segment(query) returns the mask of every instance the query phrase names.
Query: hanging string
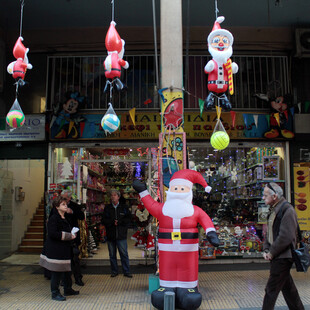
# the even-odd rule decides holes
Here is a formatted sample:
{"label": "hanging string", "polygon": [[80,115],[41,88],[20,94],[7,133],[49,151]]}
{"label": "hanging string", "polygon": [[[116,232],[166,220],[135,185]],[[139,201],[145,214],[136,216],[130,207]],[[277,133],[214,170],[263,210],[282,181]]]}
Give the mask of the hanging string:
{"label": "hanging string", "polygon": [[219,9],[218,11],[217,0],[215,0],[215,15],[217,20]]}
{"label": "hanging string", "polygon": [[185,86],[188,87],[188,83],[189,67],[189,46],[190,28],[190,0],[187,0],[187,24],[186,41],[186,56],[185,73]]}
{"label": "hanging string", "polygon": [[112,21],[114,21],[114,0],[111,0],[112,8]]}
{"label": "hanging string", "polygon": [[23,14],[24,0],[21,0],[21,10],[20,25],[20,37],[22,37],[22,28],[23,18]]}
{"label": "hanging string", "polygon": [[156,82],[156,92],[159,88],[159,83],[158,62],[157,45],[157,37],[156,20],[155,4],[155,0],[152,0],[153,18],[153,24],[154,38],[154,42],[155,60],[155,64]]}

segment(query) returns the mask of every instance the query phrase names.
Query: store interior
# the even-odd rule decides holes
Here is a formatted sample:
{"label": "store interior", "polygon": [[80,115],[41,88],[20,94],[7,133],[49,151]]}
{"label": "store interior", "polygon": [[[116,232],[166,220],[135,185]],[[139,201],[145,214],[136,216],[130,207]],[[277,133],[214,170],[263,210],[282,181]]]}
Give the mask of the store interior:
{"label": "store interior", "polygon": [[[134,179],[140,179],[145,181],[153,198],[157,200],[161,198],[158,168],[165,158],[159,156],[158,148],[153,147],[78,147],[71,146],[63,148],[55,147],[53,151],[51,182],[47,197],[47,213],[49,212],[52,198],[64,189],[68,189],[72,191],[74,199],[79,202],[85,212],[86,220],[84,224],[85,234],[85,239],[83,243],[82,257],[99,257],[108,258],[105,227],[100,222],[105,205],[110,203],[110,189],[118,189],[121,193],[121,202],[127,205],[132,215],[132,221],[129,226],[128,237],[128,243],[129,255],[131,259],[140,259],[144,257],[154,257],[155,241],[157,222],[144,207],[131,185]],[[212,219],[222,244],[216,250],[209,245],[205,238],[204,232],[200,229],[200,259],[208,259],[223,256],[253,256],[261,252],[264,226],[268,209],[264,204],[262,197],[263,187],[269,182],[277,182],[285,190],[285,148],[283,144],[268,146],[258,143],[250,143],[243,145],[232,143],[226,150],[218,151],[207,145],[195,144],[188,143],[187,148],[187,162],[188,168],[200,172],[212,189],[210,194],[205,193],[203,188],[199,185],[193,186],[193,203],[202,208]]]}

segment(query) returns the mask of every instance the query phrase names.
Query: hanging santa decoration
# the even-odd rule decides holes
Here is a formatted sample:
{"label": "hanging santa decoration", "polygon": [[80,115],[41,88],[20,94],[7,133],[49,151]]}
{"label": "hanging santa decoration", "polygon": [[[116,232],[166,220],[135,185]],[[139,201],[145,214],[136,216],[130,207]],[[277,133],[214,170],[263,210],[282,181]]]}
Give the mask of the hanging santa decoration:
{"label": "hanging santa decoration", "polygon": [[13,49],[13,54],[16,59],[16,61],[10,63],[7,68],[8,73],[12,75],[16,82],[19,86],[23,86],[25,84],[24,80],[27,69],[32,69],[32,65],[29,63],[27,55],[29,51],[29,48],[26,48],[22,42],[24,38],[20,37],[17,40]]}
{"label": "hanging santa decoration", "polygon": [[233,81],[233,74],[238,73],[238,65],[234,62],[232,62],[230,58],[233,52],[232,47],[234,39],[232,34],[227,29],[222,29],[220,24],[226,19],[222,16],[217,17],[212,30],[207,39],[208,43],[208,49],[213,58],[207,63],[204,69],[205,73],[208,74],[208,86],[209,94],[205,100],[205,107],[207,110],[212,109],[215,105],[215,99],[218,98],[219,104],[225,111],[231,111],[231,104],[225,93],[228,89],[231,96],[234,92]]}
{"label": "hanging santa decoration", "polygon": [[121,75],[121,68],[128,69],[129,65],[127,61],[123,60],[124,52],[125,41],[121,38],[117,31],[115,27],[116,23],[112,21],[108,30],[105,40],[105,45],[108,51],[108,55],[105,60],[103,64],[105,72],[105,75],[107,79],[106,84],[104,91],[107,92],[109,85],[112,89],[114,85],[118,91],[123,90],[124,86],[120,79]]}

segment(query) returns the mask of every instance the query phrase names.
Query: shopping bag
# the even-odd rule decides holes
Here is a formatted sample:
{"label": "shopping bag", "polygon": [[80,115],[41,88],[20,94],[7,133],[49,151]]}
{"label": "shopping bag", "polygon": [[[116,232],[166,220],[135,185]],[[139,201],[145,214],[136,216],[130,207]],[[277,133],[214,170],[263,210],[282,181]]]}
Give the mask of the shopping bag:
{"label": "shopping bag", "polygon": [[292,257],[296,267],[296,271],[299,272],[307,272],[308,268],[310,264],[310,259],[309,248],[302,242],[300,242],[300,244],[299,248],[295,249],[292,249]]}

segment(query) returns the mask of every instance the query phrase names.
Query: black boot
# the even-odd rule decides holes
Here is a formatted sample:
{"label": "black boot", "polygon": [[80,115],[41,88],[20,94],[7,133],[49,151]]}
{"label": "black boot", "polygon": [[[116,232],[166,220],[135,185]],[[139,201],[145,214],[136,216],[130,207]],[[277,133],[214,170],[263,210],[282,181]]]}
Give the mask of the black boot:
{"label": "black boot", "polygon": [[107,80],[105,85],[104,92],[104,93],[108,93],[109,89],[109,85],[112,83],[108,80]]}
{"label": "black boot", "polygon": [[194,310],[199,308],[201,304],[202,300],[202,296],[199,292],[197,288],[197,287],[193,288],[177,288],[176,293],[176,303],[181,309],[188,310]]}
{"label": "black boot", "polygon": [[121,81],[121,80],[117,78],[116,77],[113,81],[116,87],[117,91],[121,92],[119,91],[123,90],[124,86],[124,85]]}
{"label": "black boot", "polygon": [[66,296],[65,298],[64,296],[60,294],[59,290],[54,290],[56,291],[52,291],[52,300],[60,301],[64,301],[66,300]]}
{"label": "black boot", "polygon": [[164,296],[165,292],[169,292],[168,291],[176,293],[176,288],[161,287],[156,290],[152,292],[151,297],[151,301],[153,306],[158,309],[161,310],[165,309],[164,308]]}
{"label": "black boot", "polygon": [[215,97],[214,93],[210,92],[206,99],[205,100],[205,109],[207,110],[211,110],[215,105]]}
{"label": "black boot", "polygon": [[231,111],[232,107],[230,102],[225,94],[222,94],[220,97],[220,105],[223,109],[223,110],[227,112]]}
{"label": "black boot", "polygon": [[79,291],[76,291],[71,288],[71,289],[64,290],[64,296],[69,296],[78,295],[79,293]]}

